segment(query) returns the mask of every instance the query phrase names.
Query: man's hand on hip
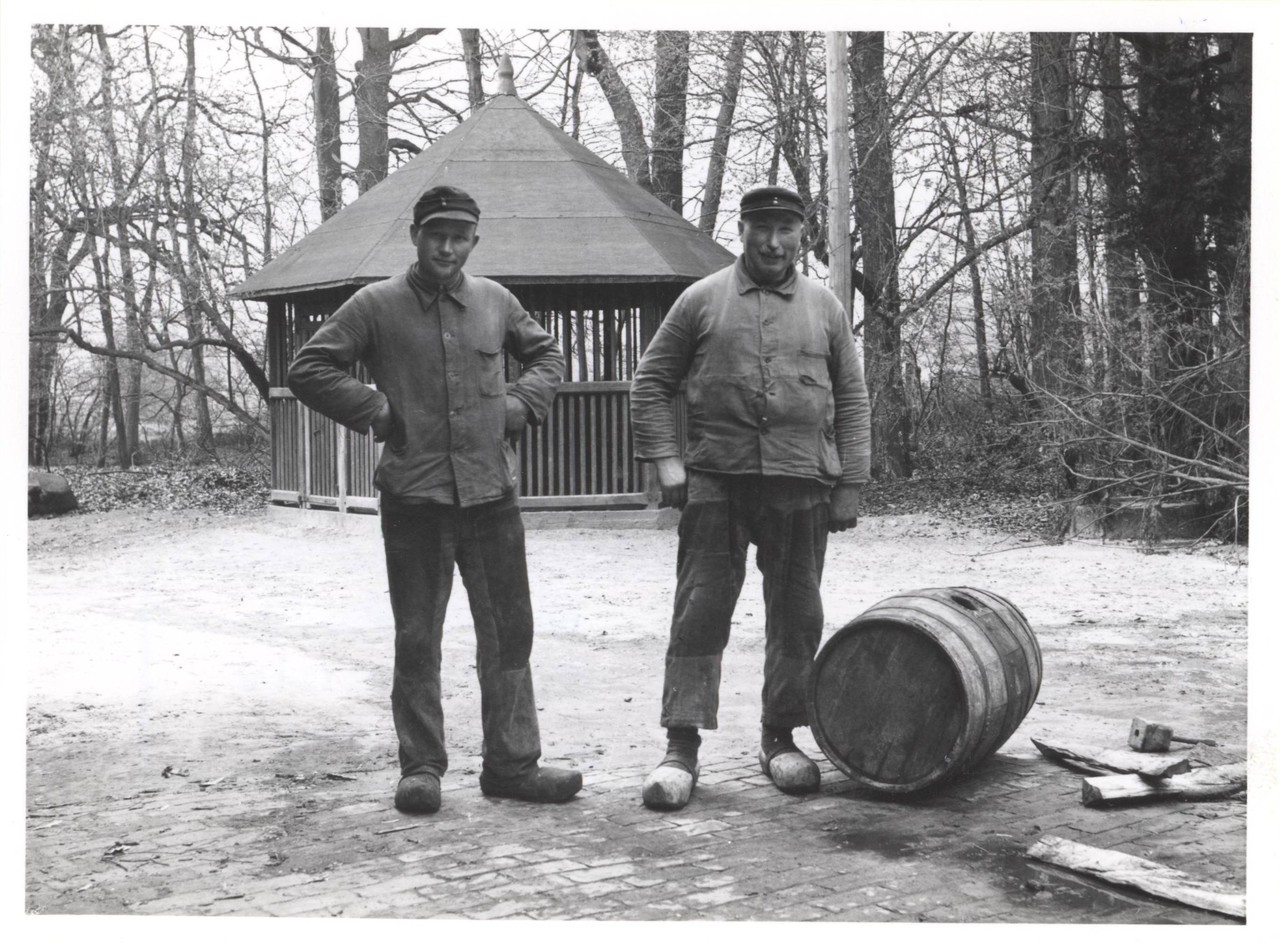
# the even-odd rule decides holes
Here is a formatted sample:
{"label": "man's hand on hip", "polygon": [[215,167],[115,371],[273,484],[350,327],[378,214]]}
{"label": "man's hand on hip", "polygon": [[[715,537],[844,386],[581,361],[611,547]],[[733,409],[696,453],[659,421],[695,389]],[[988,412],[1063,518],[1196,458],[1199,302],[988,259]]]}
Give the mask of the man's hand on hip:
{"label": "man's hand on hip", "polygon": [[830,511],[829,530],[834,533],[856,527],[860,500],[860,485],[838,485],[833,488],[830,499]]}
{"label": "man's hand on hip", "polygon": [[687,504],[687,474],[682,458],[674,456],[654,460],[663,502],[670,507],[681,509]]}
{"label": "man's hand on hip", "polygon": [[508,439],[518,439],[522,433],[530,417],[529,409],[522,400],[515,396],[508,394],[506,400],[505,435]]}
{"label": "man's hand on hip", "polygon": [[370,429],[376,442],[385,442],[393,430],[393,418],[389,401],[384,401],[381,407],[370,424]]}

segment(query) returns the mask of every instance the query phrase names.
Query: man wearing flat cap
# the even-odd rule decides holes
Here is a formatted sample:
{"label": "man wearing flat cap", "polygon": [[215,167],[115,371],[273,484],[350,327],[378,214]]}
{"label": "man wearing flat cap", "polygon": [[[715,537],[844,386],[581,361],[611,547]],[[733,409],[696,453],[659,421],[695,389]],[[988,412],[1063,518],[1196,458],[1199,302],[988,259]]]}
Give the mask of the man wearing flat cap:
{"label": "man wearing flat cap", "polygon": [[[676,301],[640,360],[632,384],[631,405],[636,457],[654,463],[664,502],[681,509],[674,612],[667,649],[660,722],[667,730],[667,754],[642,784],[643,803],[657,810],[679,809],[687,803],[698,776],[699,729],[716,729],[722,653],[729,639],[731,618],[744,580],[748,546],[755,543],[765,601],[765,647],[759,763],[778,788],[791,794],[817,790],[821,778],[817,765],[794,744],[792,729],[808,724],[805,689],[824,625],[820,586],[828,533],[856,526],[861,486],[869,479],[869,405],[862,367],[845,310],[830,291],[795,270],[806,216],[802,200],[791,190],[772,186],[754,189],[742,197],[738,227],[743,250],[736,263],[691,285]],[[683,382],[687,398],[687,437],[682,457],[672,414],[673,401]]]}
{"label": "man wearing flat cap", "polygon": [[[526,424],[544,419],[564,369],[559,345],[501,284],[462,271],[478,240],[479,206],[465,191],[437,185],[416,201],[409,233],[417,258],[405,273],[362,288],[336,310],[300,350],[289,371],[288,385],[301,402],[356,432],[370,432],[384,445],[375,475],[395,632],[395,657],[391,699],[401,771],[394,804],[405,813],[433,813],[440,807],[440,780],[447,768],[440,684],[441,636],[456,563],[468,596],[475,632],[484,744],[480,788],[486,795],[538,802],[561,802],[581,789],[579,772],[540,766],[540,735],[529,663],[533,630],[522,521],[516,498],[517,467],[513,445]],[[520,379],[509,385],[504,381],[504,354],[521,363]],[[363,363],[376,386],[367,386],[348,372],[356,363]]]}

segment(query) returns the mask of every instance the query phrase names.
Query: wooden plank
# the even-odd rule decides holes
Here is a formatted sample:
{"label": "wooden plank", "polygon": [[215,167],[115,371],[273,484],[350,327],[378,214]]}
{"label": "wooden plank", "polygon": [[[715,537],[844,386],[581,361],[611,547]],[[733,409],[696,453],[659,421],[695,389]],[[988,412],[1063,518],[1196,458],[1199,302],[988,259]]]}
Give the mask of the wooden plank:
{"label": "wooden plank", "polygon": [[1145,778],[1165,778],[1190,771],[1190,763],[1187,758],[1168,755],[1147,754],[1093,747],[1087,745],[1062,743],[1051,744],[1032,738],[1032,742],[1040,752],[1051,760],[1085,764],[1092,767],[1124,773],[1136,774]]}
{"label": "wooden plank", "polygon": [[1158,798],[1211,799],[1227,797],[1242,791],[1247,788],[1247,763],[1238,763],[1200,768],[1184,774],[1173,775],[1164,780],[1152,782],[1134,774],[1119,774],[1095,777],[1082,778],[1082,799],[1085,805],[1093,806],[1120,801]]}
{"label": "wooden plank", "polygon": [[1076,872],[1091,875],[1109,883],[1137,888],[1149,894],[1198,908],[1241,918],[1245,917],[1246,895],[1239,888],[1218,881],[1198,879],[1184,872],[1132,855],[1093,847],[1056,836],[1045,836],[1030,847],[1026,854],[1032,858]]}
{"label": "wooden plank", "polygon": [[571,508],[583,509],[588,508],[618,508],[641,509],[647,505],[646,495],[641,492],[631,493],[597,494],[593,495],[563,495],[527,496],[520,499],[520,507],[533,511],[537,511]]}

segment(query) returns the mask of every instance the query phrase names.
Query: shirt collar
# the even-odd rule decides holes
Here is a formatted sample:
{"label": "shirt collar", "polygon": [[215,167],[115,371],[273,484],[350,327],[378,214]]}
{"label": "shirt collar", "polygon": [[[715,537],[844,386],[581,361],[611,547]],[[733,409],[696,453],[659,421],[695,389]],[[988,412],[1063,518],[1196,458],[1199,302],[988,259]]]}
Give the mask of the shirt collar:
{"label": "shirt collar", "polygon": [[743,256],[739,256],[735,266],[735,273],[737,284],[738,294],[742,295],[752,290],[764,292],[770,292],[789,297],[795,293],[797,282],[797,273],[793,264],[786,279],[781,284],[770,286],[762,286],[753,279],[749,273]]}
{"label": "shirt collar", "polygon": [[442,295],[450,298],[461,307],[465,308],[469,294],[469,281],[465,272],[460,272],[454,285],[443,290],[436,284],[430,282],[421,276],[415,262],[409,268],[406,274],[407,279],[410,285],[422,300],[425,307]]}

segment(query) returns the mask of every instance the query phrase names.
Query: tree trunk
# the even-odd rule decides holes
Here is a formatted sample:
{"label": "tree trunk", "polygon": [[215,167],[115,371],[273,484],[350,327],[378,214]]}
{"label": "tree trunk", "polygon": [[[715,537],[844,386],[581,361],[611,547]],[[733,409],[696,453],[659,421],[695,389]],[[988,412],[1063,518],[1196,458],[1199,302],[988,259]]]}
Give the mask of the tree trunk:
{"label": "tree trunk", "polygon": [[1050,391],[1063,392],[1074,387],[1082,375],[1082,340],[1077,252],[1076,195],[1073,158],[1074,122],[1071,93],[1073,33],[1032,33],[1031,40],[1030,110],[1032,179],[1031,214],[1037,224],[1032,231],[1032,282],[1030,354],[1034,384]]}
{"label": "tree trunk", "polygon": [[944,122],[940,122],[940,129],[948,149],[947,158],[956,192],[956,199],[961,225],[959,240],[970,260],[968,264],[972,303],[972,316],[980,396],[984,407],[989,411],[994,407],[986,324],[985,308],[982,288],[983,284],[979,262],[978,243],[970,206],[966,179],[959,162],[958,148],[954,137]]}
{"label": "tree trunk", "polygon": [[581,30],[575,32],[575,51],[585,71],[597,79],[611,109],[620,134],[622,158],[630,179],[649,192],[654,192],[650,169],[650,156],[642,119],[628,89],[599,41],[598,32],[594,30]]}
{"label": "tree trunk", "polygon": [[[112,184],[112,214],[115,218],[116,244],[120,260],[121,282],[119,293],[124,303],[125,327],[125,350],[137,352],[142,348],[133,263],[133,239],[126,220],[129,195],[115,131],[114,64],[107,42],[105,30],[99,25],[94,30],[102,60],[100,90],[102,102],[102,129],[107,150],[107,161]],[[131,467],[138,449],[141,391],[141,364],[130,360],[124,368],[124,375],[119,384],[124,413],[124,426],[118,432],[123,441],[119,445],[122,469]]]}
{"label": "tree trunk", "polygon": [[[182,141],[182,207],[186,231],[187,255],[183,271],[179,276],[189,337],[193,342],[205,337],[204,321],[196,297],[200,290],[201,261],[198,247],[195,166],[200,156],[195,134],[198,112],[197,101],[194,28],[184,27],[187,55],[184,85],[186,100],[186,118]],[[216,454],[208,399],[202,388],[207,384],[203,348],[195,343],[190,350],[190,373],[198,386],[193,389],[196,423],[196,447],[212,457]]]}
{"label": "tree trunk", "polygon": [[1220,48],[1227,59],[1222,67],[1220,101],[1222,153],[1218,168],[1219,194],[1217,210],[1211,221],[1214,231],[1217,250],[1214,262],[1219,282],[1219,293],[1227,302],[1227,316],[1235,319],[1242,338],[1249,338],[1250,295],[1249,274],[1252,115],[1252,34],[1227,34],[1219,37]]}
{"label": "tree trunk", "polygon": [[[59,326],[69,303],[68,293],[71,270],[70,251],[77,234],[69,230],[62,233],[45,260],[38,257],[37,250],[43,253],[43,246],[36,246],[34,209],[33,222],[30,286],[31,292],[30,321],[32,332],[42,332]],[[29,396],[28,463],[34,465],[47,465],[54,418],[53,386],[58,344],[54,336],[33,338],[29,345]]]}
{"label": "tree trunk", "polygon": [[1134,156],[1140,187],[1135,216],[1154,327],[1167,349],[1170,365],[1175,369],[1196,366],[1204,361],[1203,335],[1209,330],[1208,275],[1202,244],[1204,198],[1200,191],[1214,172],[1207,164],[1218,156],[1205,116],[1199,80],[1199,38],[1183,34],[1124,34],[1137,50],[1138,87],[1134,137]]}
{"label": "tree trunk", "polygon": [[355,175],[359,194],[363,194],[386,177],[389,171],[389,140],[388,119],[390,104],[393,54],[411,45],[424,36],[441,33],[441,28],[420,28],[391,41],[388,28],[358,28],[362,46],[362,57],[356,64],[354,94],[357,116],[359,155]]}
{"label": "tree trunk", "polygon": [[[131,444],[126,411],[124,407],[119,365],[115,352],[117,348],[111,302],[114,293],[110,278],[110,243],[104,242],[101,258],[95,252],[93,256],[98,301],[105,347],[107,355],[105,359],[107,402],[104,411],[109,408],[113,419],[116,433],[117,463],[123,469],[132,467],[133,450],[135,446]],[[106,419],[104,414],[103,446],[99,458],[100,464],[105,463],[106,451]]]}
{"label": "tree trunk", "polygon": [[356,77],[354,85],[358,133],[358,162],[355,173],[358,191],[361,195],[386,177],[389,168],[388,145],[388,116],[391,70],[391,47],[388,28],[365,27],[357,29],[362,43],[362,57],[356,64]]}
{"label": "tree trunk", "polygon": [[[35,27],[34,44],[39,44],[46,55],[37,61],[50,63],[46,69],[50,90],[47,108],[32,111],[32,164],[34,172],[30,189],[29,254],[30,331],[35,335],[59,326],[69,303],[68,288],[72,269],[71,250],[78,233],[66,228],[54,238],[56,227],[46,213],[46,201],[52,202],[48,190],[55,175],[49,160],[57,119],[67,101],[69,78],[66,71],[65,46],[68,28],[64,27]],[[28,462],[32,465],[47,465],[49,461],[48,446],[54,430],[53,378],[57,354],[57,338],[33,336],[29,343]]]}
{"label": "tree trunk", "polygon": [[323,222],[334,215],[343,207],[342,180],[340,96],[335,52],[331,28],[319,27],[313,61],[313,106],[316,131],[315,145],[321,217]]}
{"label": "tree trunk", "polygon": [[854,205],[862,240],[865,357],[869,391],[872,399],[872,473],[890,477],[909,477],[912,472],[911,450],[912,422],[904,386],[896,234],[896,207],[893,183],[893,159],[889,120],[890,112],[884,73],[884,32],[854,32],[851,51],[853,130],[857,165],[854,176]]}
{"label": "tree trunk", "polygon": [[658,31],[655,38],[655,98],[652,130],[651,171],[654,195],[678,214],[683,212],[683,170],[690,36],[687,31]]}
{"label": "tree trunk", "polygon": [[742,76],[746,33],[742,31],[737,31],[732,34],[726,57],[725,73],[720,106],[717,116],[709,161],[701,211],[698,224],[700,231],[713,237],[720,206],[728,149]]}
{"label": "tree trunk", "polygon": [[[1127,350],[1140,353],[1137,359],[1148,375],[1152,365],[1149,348],[1143,346],[1139,309],[1141,284],[1136,246],[1132,226],[1133,177],[1120,42],[1114,33],[1105,33],[1100,36],[1100,77],[1103,88],[1103,136],[1102,175],[1106,192],[1103,228],[1105,246],[1106,314],[1110,331]],[[1127,374],[1128,386],[1136,388],[1134,372],[1115,365],[1109,371],[1112,383],[1120,381]]]}
{"label": "tree trunk", "polygon": [[485,101],[481,63],[481,54],[478,29],[460,29],[464,63],[468,80],[468,100],[470,108],[473,113],[481,107]]}

